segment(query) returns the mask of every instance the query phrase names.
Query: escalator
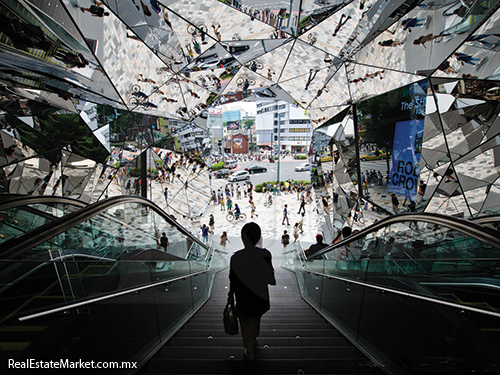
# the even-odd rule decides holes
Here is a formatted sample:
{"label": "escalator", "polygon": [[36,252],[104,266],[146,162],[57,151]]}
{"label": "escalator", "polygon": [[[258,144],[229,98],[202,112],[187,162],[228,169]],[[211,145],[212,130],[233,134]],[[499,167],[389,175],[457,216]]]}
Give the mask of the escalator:
{"label": "escalator", "polygon": [[[137,364],[201,306],[209,296],[211,285],[215,272],[227,266],[227,255],[220,249],[206,247],[153,203],[139,197],[125,196],[98,202],[58,217],[50,215],[45,222],[5,241],[2,245],[0,269],[0,354],[3,368],[8,368],[8,359],[22,361],[27,359],[48,360],[63,358],[70,361],[116,361],[126,373],[132,362]],[[158,250],[157,240],[163,231],[169,239],[168,253]]]}
{"label": "escalator", "polygon": [[285,267],[295,272],[304,298],[343,334],[373,356],[376,363],[383,364],[388,372],[400,374],[443,373],[498,373],[500,364],[500,234],[496,230],[473,222],[435,214],[411,213],[387,218],[307,258],[301,248],[289,249],[285,254]]}
{"label": "escalator", "polygon": [[10,195],[0,195],[0,244],[40,226],[48,223],[87,206],[87,204],[83,202],[68,198],[49,196],[38,196]]}
{"label": "escalator", "polygon": [[[253,373],[389,373],[396,374],[447,373],[494,373],[498,371],[500,320],[498,290],[500,236],[496,231],[471,222],[433,214],[405,214],[386,219],[322,251],[318,259],[307,259],[299,242],[289,246],[283,254],[283,270],[275,263],[278,286],[271,292],[272,310],[264,316],[255,362],[247,363],[241,351],[241,338],[223,334],[221,315],[227,293],[227,271],[228,253],[215,244],[207,248],[152,203],[139,197],[116,197],[84,208],[4,242],[0,272],[0,353],[3,367],[12,358],[22,361],[29,358],[44,360],[94,361],[104,367],[109,360],[115,362],[112,373]],[[170,240],[169,255],[156,250],[157,233],[165,231]]]}

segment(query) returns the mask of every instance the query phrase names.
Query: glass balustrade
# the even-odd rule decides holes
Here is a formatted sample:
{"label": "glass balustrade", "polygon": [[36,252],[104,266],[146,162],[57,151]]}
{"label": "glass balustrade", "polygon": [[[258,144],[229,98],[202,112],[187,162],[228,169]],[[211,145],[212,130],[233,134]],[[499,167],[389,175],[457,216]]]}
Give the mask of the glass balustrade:
{"label": "glass balustrade", "polygon": [[357,238],[347,239],[338,247],[312,259],[306,259],[302,248],[286,248],[283,254],[284,267],[295,272],[304,298],[328,319],[352,341],[358,344],[378,363],[397,373],[403,372],[413,374],[432,371],[441,373],[488,372],[497,371],[500,361],[498,354],[500,347],[499,327],[500,323],[500,252],[494,242],[465,230],[433,224],[425,221],[400,221],[386,226],[376,231],[366,231]]}
{"label": "glass balustrade", "polygon": [[[88,257],[82,260],[77,257],[65,257],[53,250],[45,250],[53,259],[39,260],[18,260],[0,261],[0,275],[4,273],[0,287],[0,341],[7,350],[0,351],[3,362],[8,358],[22,359],[52,360],[62,358],[71,360],[116,361],[140,361],[163,341],[167,338],[206,301],[209,296],[215,273],[229,265],[229,254],[216,244],[206,251],[205,257],[193,260],[169,260],[134,259],[126,260],[116,257]],[[8,282],[4,275],[14,269],[15,274]],[[21,270],[31,270],[23,274]],[[119,370],[115,373],[127,373]]]}
{"label": "glass balustrade", "polygon": [[18,200],[18,205],[12,206],[12,202],[6,201],[7,204],[0,208],[0,244],[10,239],[53,221],[66,215],[72,213],[85,206],[84,202],[72,204],[70,200],[66,203],[49,202],[49,199],[44,199],[44,202],[32,203],[23,203],[23,198]]}

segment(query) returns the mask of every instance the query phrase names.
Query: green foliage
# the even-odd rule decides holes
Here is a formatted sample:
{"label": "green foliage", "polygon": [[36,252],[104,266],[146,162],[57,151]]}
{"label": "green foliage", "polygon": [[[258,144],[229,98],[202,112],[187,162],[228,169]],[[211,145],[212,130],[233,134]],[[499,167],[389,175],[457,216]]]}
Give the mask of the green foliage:
{"label": "green foliage", "polygon": [[246,129],[248,129],[252,127],[254,125],[255,121],[251,119],[247,119],[246,121],[245,119],[244,126],[242,126]]}
{"label": "green foliage", "polygon": [[141,173],[141,168],[139,167],[135,168],[134,168],[130,170],[130,177],[140,177]]}
{"label": "green foliage", "polygon": [[224,162],[219,162],[217,163],[212,165],[212,171],[216,171],[224,168],[225,164]]}
{"label": "green foliage", "polygon": [[[271,186],[273,186],[278,182],[276,181],[266,181],[259,184],[255,185],[254,191],[259,193],[263,192],[265,184],[267,186],[268,183],[271,183]],[[299,185],[304,186],[309,185],[311,182],[307,180],[295,180],[291,183],[293,183],[297,182]],[[284,187],[285,181],[280,181],[280,185]]]}
{"label": "green foliage", "polygon": [[387,151],[392,151],[392,146],[395,127],[395,123],[403,118],[410,118],[408,113],[403,117],[402,112],[393,110],[399,101],[397,89],[393,91],[373,98],[359,104],[357,109],[360,114],[359,119],[359,124],[364,127],[365,131],[363,135],[364,142],[376,144],[378,148]]}
{"label": "green foliage", "polygon": [[295,159],[302,160],[307,159],[307,155],[300,154],[296,154],[298,155],[295,155]]}

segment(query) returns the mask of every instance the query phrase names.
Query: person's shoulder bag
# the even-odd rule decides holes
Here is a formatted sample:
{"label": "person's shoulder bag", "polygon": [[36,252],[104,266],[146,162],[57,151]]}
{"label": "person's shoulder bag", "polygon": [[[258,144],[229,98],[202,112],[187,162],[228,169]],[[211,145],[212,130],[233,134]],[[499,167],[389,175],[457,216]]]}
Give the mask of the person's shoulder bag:
{"label": "person's shoulder bag", "polygon": [[238,322],[234,305],[234,301],[232,296],[228,296],[228,300],[225,308],[223,314],[223,321],[225,333],[229,335],[235,335],[239,333]]}

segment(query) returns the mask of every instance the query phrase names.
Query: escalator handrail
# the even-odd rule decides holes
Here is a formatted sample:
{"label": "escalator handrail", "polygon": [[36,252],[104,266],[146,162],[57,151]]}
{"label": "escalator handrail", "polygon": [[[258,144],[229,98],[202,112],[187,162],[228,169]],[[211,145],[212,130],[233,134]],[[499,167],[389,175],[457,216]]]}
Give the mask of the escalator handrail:
{"label": "escalator handrail", "polygon": [[72,198],[53,196],[43,196],[17,195],[12,198],[4,201],[0,201],[0,210],[10,209],[11,208],[33,204],[64,204],[73,205],[82,208],[89,206],[89,204]]}
{"label": "escalator handrail", "polygon": [[159,206],[145,198],[127,195],[125,196],[118,196],[99,201],[85,207],[76,212],[68,214],[64,217],[41,226],[27,233],[22,234],[3,243],[2,259],[11,259],[52,238],[62,233],[71,228],[76,226],[92,217],[105,211],[114,206],[129,203],[139,203],[152,209],[161,216],[171,225],[177,228],[181,233],[185,235],[191,240],[196,242],[204,248],[208,250],[208,247],[198,239],[192,235],[189,231],[163,211]]}
{"label": "escalator handrail", "polygon": [[75,308],[95,303],[113,298],[132,293],[155,287],[159,285],[171,283],[177,281],[202,274],[208,272],[209,268],[191,274],[179,276],[171,279],[166,279],[149,284],[108,294],[104,296],[96,297],[82,301],[63,306],[48,310],[24,316],[18,318],[19,321],[24,321],[35,318],[69,310]]}
{"label": "escalator handrail", "polygon": [[375,232],[387,226],[398,223],[417,221],[440,225],[466,234],[493,247],[500,249],[500,235],[498,231],[467,220],[448,216],[442,214],[422,212],[416,213],[403,213],[385,218],[342,240],[334,244],[328,246],[314,254],[315,257],[343,247],[347,244],[358,240],[365,237],[368,233]]}
{"label": "escalator handrail", "polygon": [[[400,290],[394,289],[387,287],[369,283],[365,281],[329,274],[319,272],[310,270],[306,267],[304,250],[299,240],[299,249],[293,249],[282,252],[284,255],[298,252],[298,256],[302,271],[318,276],[342,281],[348,284],[356,284],[361,286],[384,291],[413,298],[424,300],[430,302],[470,311],[478,313],[490,315],[496,317],[500,317],[500,313],[487,311],[488,310],[479,309],[465,305],[461,305],[417,294],[405,292]],[[489,287],[499,291],[500,286],[493,286],[481,283],[473,283],[473,285],[480,285],[484,287]],[[455,285],[470,285],[470,283],[442,283],[448,285],[450,284]],[[424,282],[421,284],[440,284],[437,282]],[[286,268],[288,267],[282,266],[282,267]],[[492,260],[488,258],[487,260]]]}
{"label": "escalator handrail", "polygon": [[471,311],[477,313],[488,315],[500,318],[500,312],[496,312],[475,308],[470,306],[457,304],[458,303],[449,302],[422,295],[407,292],[379,285],[373,284],[358,280],[330,274],[325,274],[317,271],[305,270],[305,272],[318,276],[330,279],[334,279],[342,281],[348,284],[354,284],[378,290],[418,299],[433,303],[444,305],[455,308]]}
{"label": "escalator handrail", "polygon": [[[166,279],[149,284],[105,295],[105,296],[96,297],[82,301],[59,307],[28,315],[18,318],[20,322],[23,321],[51,314],[60,312],[106,300],[127,294],[155,287],[159,285],[166,284],[202,274],[207,272],[212,268],[212,264],[214,257],[212,256],[210,261],[207,265],[206,269],[186,275],[178,276],[171,279]],[[219,253],[229,256],[229,253],[221,250],[216,249],[210,245],[208,252]]]}
{"label": "escalator handrail", "polygon": [[471,221],[482,225],[487,224],[500,222],[500,214],[490,214],[492,215],[480,216],[469,219]]}

